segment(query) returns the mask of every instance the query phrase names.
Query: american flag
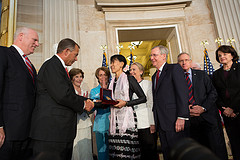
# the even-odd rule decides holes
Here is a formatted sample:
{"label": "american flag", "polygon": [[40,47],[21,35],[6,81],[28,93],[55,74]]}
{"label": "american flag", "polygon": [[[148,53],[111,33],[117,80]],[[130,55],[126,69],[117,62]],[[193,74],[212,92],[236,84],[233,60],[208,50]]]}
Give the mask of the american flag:
{"label": "american flag", "polygon": [[208,53],[206,48],[204,51],[204,70],[208,75],[212,75],[214,71],[213,65],[212,64],[209,58]]}
{"label": "american flag", "polygon": [[133,55],[131,51],[130,56],[130,61],[129,68],[130,68],[133,62]]}
{"label": "american flag", "polygon": [[108,66],[107,61],[107,57],[105,51],[103,54],[102,66],[105,67],[107,67]]}
{"label": "american flag", "polygon": [[[107,67],[109,69],[108,63],[107,62],[107,58],[105,50],[103,54],[102,67]],[[109,81],[111,81],[111,75],[110,73]]]}

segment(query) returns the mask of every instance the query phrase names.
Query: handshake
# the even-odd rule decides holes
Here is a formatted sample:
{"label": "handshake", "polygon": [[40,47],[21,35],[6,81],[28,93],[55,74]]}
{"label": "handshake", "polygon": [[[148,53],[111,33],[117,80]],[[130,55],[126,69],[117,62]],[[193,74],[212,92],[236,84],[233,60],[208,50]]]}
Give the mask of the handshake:
{"label": "handshake", "polygon": [[88,99],[84,101],[85,105],[85,108],[84,109],[89,112],[94,108],[94,102],[89,99]]}
{"label": "handshake", "polygon": [[104,109],[110,106],[109,104],[106,104],[101,101],[103,100],[94,100],[88,99],[84,101],[85,104],[84,108],[85,107],[84,109],[89,112],[95,107],[96,108],[100,108]]}

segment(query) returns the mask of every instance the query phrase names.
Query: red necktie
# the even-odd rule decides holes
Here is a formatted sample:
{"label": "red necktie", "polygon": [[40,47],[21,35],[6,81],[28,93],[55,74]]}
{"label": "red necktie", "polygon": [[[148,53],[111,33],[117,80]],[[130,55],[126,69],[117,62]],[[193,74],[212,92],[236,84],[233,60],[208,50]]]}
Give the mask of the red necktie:
{"label": "red necktie", "polygon": [[30,61],[26,55],[23,55],[23,56],[25,59],[26,65],[28,69],[31,76],[32,76],[34,82],[34,77],[32,65]]}
{"label": "red necktie", "polygon": [[158,70],[156,74],[156,80],[155,89],[157,86],[159,78],[160,70]]}
{"label": "red necktie", "polygon": [[65,69],[70,80],[70,78],[69,73],[67,67]]}
{"label": "red necktie", "polygon": [[192,104],[192,106],[195,102],[193,95],[193,90],[191,81],[189,77],[189,73],[185,73],[185,77],[188,85],[189,99],[189,104]]}

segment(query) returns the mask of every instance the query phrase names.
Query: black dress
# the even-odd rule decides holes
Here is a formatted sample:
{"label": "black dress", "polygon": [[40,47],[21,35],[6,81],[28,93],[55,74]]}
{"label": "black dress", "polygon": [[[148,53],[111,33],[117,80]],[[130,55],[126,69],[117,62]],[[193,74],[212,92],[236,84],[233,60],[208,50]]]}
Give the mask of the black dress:
{"label": "black dress", "polygon": [[[127,160],[140,159],[141,155],[139,145],[138,135],[137,124],[137,119],[135,111],[133,109],[135,127],[130,129],[127,129],[125,133],[120,135],[119,131],[118,124],[116,124],[116,133],[112,135],[109,135],[109,159],[116,160],[120,159],[121,160]],[[142,89],[134,77],[130,76],[128,76],[129,86],[129,95],[130,101],[127,102],[127,106],[129,106],[133,108],[132,106],[142,103],[146,102],[146,97]],[[133,93],[135,93],[138,95],[139,99],[133,100],[131,100],[132,98]],[[115,90],[116,83],[115,85],[114,83],[113,90]]]}
{"label": "black dress", "polygon": [[233,63],[231,68],[230,71],[225,71],[221,68],[215,71],[213,75],[213,83],[218,93],[218,96],[217,105],[220,110],[223,111],[222,107],[228,107],[232,109],[233,109],[233,112],[238,116],[234,118],[226,117],[223,113],[222,115],[224,122],[225,128],[230,141],[233,158],[235,160],[240,160],[240,114],[239,116],[240,108],[240,64],[234,63]]}

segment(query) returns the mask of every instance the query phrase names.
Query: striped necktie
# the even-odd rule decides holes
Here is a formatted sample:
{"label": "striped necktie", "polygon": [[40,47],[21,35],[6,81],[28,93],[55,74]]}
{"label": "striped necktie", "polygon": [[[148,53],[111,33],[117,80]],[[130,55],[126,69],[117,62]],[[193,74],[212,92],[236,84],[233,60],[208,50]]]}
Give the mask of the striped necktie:
{"label": "striped necktie", "polygon": [[65,69],[67,74],[70,80],[70,78],[69,73],[67,67]]}
{"label": "striped necktie", "polygon": [[34,82],[34,75],[32,65],[30,61],[26,55],[24,53],[23,57],[25,58],[26,65],[28,69],[31,76],[32,76]]}
{"label": "striped necktie", "polygon": [[195,101],[193,95],[193,90],[191,81],[189,77],[189,73],[185,73],[185,76],[188,86],[189,100],[188,99],[189,104],[190,104],[194,105]]}

